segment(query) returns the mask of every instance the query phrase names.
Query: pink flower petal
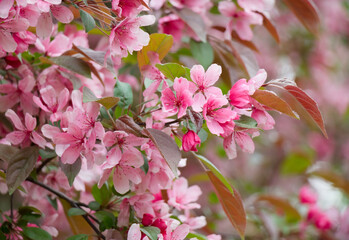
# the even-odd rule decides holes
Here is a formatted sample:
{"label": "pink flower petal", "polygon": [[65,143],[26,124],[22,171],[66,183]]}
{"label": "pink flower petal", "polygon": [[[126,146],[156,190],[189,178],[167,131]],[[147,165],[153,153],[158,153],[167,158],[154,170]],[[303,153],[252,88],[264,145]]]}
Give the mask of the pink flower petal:
{"label": "pink flower petal", "polygon": [[122,194],[124,194],[130,190],[130,188],[129,181],[127,177],[124,173],[122,169],[119,167],[117,167],[114,171],[113,179],[114,185],[115,190],[119,193]]}
{"label": "pink flower petal", "polygon": [[127,236],[127,240],[141,240],[141,236],[140,225],[138,224],[132,224],[130,228]]}
{"label": "pink flower petal", "polygon": [[25,130],[25,128],[18,116],[12,109],[8,109],[5,114],[6,117],[9,118],[14,125],[16,129],[23,131]]}
{"label": "pink flower petal", "polygon": [[51,14],[50,12],[45,12],[41,14],[38,20],[37,27],[36,25],[36,30],[37,36],[41,39],[45,39],[51,36],[52,30],[53,30],[53,26]]}
{"label": "pink flower petal", "polygon": [[14,52],[16,50],[17,46],[17,44],[13,38],[11,34],[11,33],[4,31],[0,30],[0,46],[4,51],[9,52]]}
{"label": "pink flower petal", "polygon": [[7,135],[6,134],[6,139],[14,145],[17,145],[23,142],[27,135],[25,132],[21,131],[14,131],[12,132]]}
{"label": "pink flower petal", "polygon": [[212,64],[207,70],[205,76],[205,80],[204,85],[207,86],[211,86],[218,81],[219,78],[222,72],[222,67],[216,64]]}
{"label": "pink flower petal", "polygon": [[8,17],[9,13],[9,11],[13,5],[14,1],[15,0],[0,0],[0,18],[3,18],[4,19]]}
{"label": "pink flower petal", "polygon": [[73,14],[70,9],[62,5],[52,5],[50,6],[51,12],[56,19],[61,22],[66,24],[71,22],[74,18]]}
{"label": "pink flower petal", "polygon": [[36,125],[36,118],[32,117],[29,113],[26,113],[25,118],[25,125],[28,131],[33,131],[35,129]]}
{"label": "pink flower petal", "polygon": [[39,146],[44,149],[47,144],[46,140],[36,132],[35,131],[31,133],[31,141]]}
{"label": "pink flower petal", "polygon": [[66,149],[61,157],[61,159],[62,163],[67,164],[73,164],[77,159],[80,155],[81,150],[82,152],[82,147],[80,145],[76,144],[70,146]]}

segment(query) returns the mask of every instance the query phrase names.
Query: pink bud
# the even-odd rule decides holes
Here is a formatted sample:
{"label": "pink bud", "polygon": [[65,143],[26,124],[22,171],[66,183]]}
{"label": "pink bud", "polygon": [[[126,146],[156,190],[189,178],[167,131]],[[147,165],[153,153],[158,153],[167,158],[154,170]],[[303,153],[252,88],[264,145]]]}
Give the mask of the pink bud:
{"label": "pink bud", "polygon": [[183,150],[187,152],[190,151],[198,151],[196,147],[199,143],[200,146],[201,141],[199,137],[194,131],[190,130],[183,136],[182,144]]}
{"label": "pink bud", "polygon": [[161,233],[166,233],[167,226],[164,220],[162,219],[157,219],[153,222],[152,226],[156,227],[160,229]]}
{"label": "pink bud", "polygon": [[299,199],[301,203],[308,204],[315,204],[317,200],[317,196],[315,192],[312,189],[307,186],[303,186],[300,190],[299,195]]}
{"label": "pink bud", "polygon": [[154,217],[150,214],[146,213],[143,215],[142,224],[145,226],[149,226],[153,223]]}

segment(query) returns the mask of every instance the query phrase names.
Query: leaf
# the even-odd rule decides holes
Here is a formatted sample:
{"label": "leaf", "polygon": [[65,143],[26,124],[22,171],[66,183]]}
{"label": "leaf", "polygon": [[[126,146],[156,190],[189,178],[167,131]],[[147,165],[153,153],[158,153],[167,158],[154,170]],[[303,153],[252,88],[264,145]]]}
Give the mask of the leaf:
{"label": "leaf", "polygon": [[101,104],[108,110],[113,107],[118,103],[120,99],[117,97],[103,97],[105,98],[101,98],[96,101],[97,102]]}
{"label": "leaf", "polygon": [[262,201],[267,202],[278,210],[282,211],[286,216],[287,220],[290,222],[296,222],[300,220],[301,218],[301,216],[296,208],[295,208],[286,200],[275,196],[265,195],[260,195],[257,199],[257,201]]}
{"label": "leaf", "polygon": [[53,158],[57,156],[56,152],[52,150],[49,150],[39,149],[39,154],[43,160]]}
{"label": "leaf", "polygon": [[77,176],[81,169],[82,162],[80,158],[79,158],[72,164],[63,164],[61,161],[60,164],[61,170],[62,170],[68,179],[69,184],[71,187],[73,183],[76,176]]}
{"label": "leaf", "polygon": [[204,240],[208,240],[208,238],[204,235],[196,233],[189,233],[186,237],[186,239],[193,239]]}
{"label": "leaf", "polygon": [[83,103],[97,101],[98,99],[95,95],[89,88],[85,87],[83,87]]}
{"label": "leaf", "polygon": [[330,171],[326,170],[316,170],[318,171],[311,172],[310,175],[319,177],[327,181],[332,183],[334,187],[336,187],[343,190],[348,196],[349,194],[349,181],[341,176],[334,173]]}
{"label": "leaf", "polygon": [[114,64],[110,57],[107,57],[106,59],[106,52],[101,51],[97,51],[79,46],[73,45],[73,49],[84,56],[88,59],[95,62],[101,66],[104,67],[106,67],[110,72],[115,73],[115,71]]}
{"label": "leaf", "polygon": [[196,13],[191,10],[187,8],[185,8],[178,12],[178,16],[182,19],[197,36],[202,42],[206,42],[206,38],[207,34],[206,30],[206,26],[200,14]]}
{"label": "leaf", "polygon": [[156,33],[150,35],[150,39],[149,44],[139,51],[137,55],[137,59],[140,71],[141,69],[142,71],[142,67],[149,64],[150,62],[148,55],[149,50],[150,51],[155,52],[159,55],[159,59],[160,61],[164,58],[171,48],[173,43],[173,38],[171,35]]}
{"label": "leaf", "polygon": [[35,240],[52,240],[52,236],[47,232],[44,230],[40,228],[32,227],[24,227],[23,230],[23,234],[30,239]]}
{"label": "leaf", "polygon": [[105,184],[103,184],[101,188],[98,188],[97,185],[94,185],[92,188],[92,194],[94,198],[100,205],[105,206],[109,201],[111,197],[111,193],[107,185]]}
{"label": "leaf", "polygon": [[240,196],[238,192],[234,189],[233,190],[234,195],[226,186],[213,172],[209,170],[210,171],[206,171],[206,172],[210,180],[214,187],[216,193],[219,199],[225,213],[230,221],[234,227],[238,232],[241,238],[244,239],[244,237],[246,226],[246,216],[242,201]]}
{"label": "leaf", "polygon": [[208,42],[198,42],[191,40],[190,43],[190,47],[193,57],[206,69],[211,65],[214,59],[214,55],[213,50],[211,46]]}
{"label": "leaf", "polygon": [[137,124],[135,122],[131,117],[127,115],[124,115],[115,120],[115,125],[118,130],[121,130],[139,137],[144,137],[146,136],[142,133],[143,129]]}
{"label": "leaf", "polygon": [[64,211],[65,214],[72,231],[72,232],[74,235],[81,234],[87,234],[91,235],[95,234],[95,233],[91,227],[85,220],[82,216],[68,216],[68,212],[71,207],[70,203],[65,200],[60,198],[61,199],[59,199],[63,207]]}
{"label": "leaf", "polygon": [[95,28],[96,24],[95,20],[94,19],[90,14],[85,11],[81,9],[78,11],[80,12],[80,16],[84,26],[85,30],[85,32],[89,32],[91,30]]}
{"label": "leaf", "polygon": [[144,130],[145,132],[152,141],[154,144],[158,149],[160,153],[165,160],[172,171],[177,178],[178,175],[178,171],[177,167],[179,162],[181,158],[181,153],[176,143],[170,136],[160,130],[148,128]]}
{"label": "leaf", "polygon": [[91,201],[88,205],[88,206],[91,210],[95,210],[95,211],[99,209],[101,206],[99,202],[95,201]]}
{"label": "leaf", "polygon": [[38,147],[34,146],[33,147],[29,147],[22,149],[13,155],[11,159],[8,163],[8,166],[6,174],[6,179],[7,185],[9,189],[9,193],[12,194],[29,175],[34,168],[36,162],[39,156]]}
{"label": "leaf", "polygon": [[160,229],[156,227],[150,226],[146,226],[148,227],[143,227],[139,229],[144,233],[144,234],[148,236],[150,240],[157,240],[158,238],[158,234],[160,234]]}
{"label": "leaf", "polygon": [[277,43],[280,43],[280,40],[277,30],[270,20],[261,12],[256,12],[259,14],[263,17],[263,25],[268,31]]}
{"label": "leaf", "polygon": [[203,163],[215,176],[219,179],[221,183],[223,183],[226,188],[232,193],[230,194],[234,194],[234,193],[233,189],[229,183],[219,170],[216,167],[213,163],[203,156],[193,153],[193,155]]}
{"label": "leaf", "polygon": [[75,235],[68,238],[65,240],[88,240],[88,235],[86,234],[77,234],[79,235]]}
{"label": "leaf", "polygon": [[83,101],[84,103],[89,102],[97,102],[104,106],[107,110],[108,110],[113,107],[118,103],[120,99],[117,97],[109,97],[97,98],[94,94],[89,88],[85,87],[83,89]]}
{"label": "leaf", "polygon": [[10,162],[13,156],[21,150],[17,148],[9,145],[1,144],[0,145],[0,159],[1,159],[7,162]]}
{"label": "leaf", "polygon": [[49,60],[56,64],[73,72],[81,75],[88,78],[91,78],[91,70],[89,66],[86,62],[81,59],[70,56],[68,56],[62,55],[62,56],[50,58]]}
{"label": "leaf", "polygon": [[315,121],[315,122],[322,132],[326,138],[328,137],[326,131],[322,117],[316,102],[311,98],[302,90],[299,87],[289,85],[284,88],[289,92],[289,93],[293,95],[306,111],[310,116],[313,121]]}
{"label": "leaf", "polygon": [[314,34],[318,34],[318,29],[320,22],[320,20],[314,5],[312,1],[310,0],[284,0],[285,3],[307,29]]}
{"label": "leaf", "polygon": [[74,216],[85,215],[86,213],[85,211],[79,208],[70,208],[68,211],[68,216]]}
{"label": "leaf", "polygon": [[133,103],[133,93],[130,84],[119,81],[117,81],[114,88],[114,96],[118,98],[119,98],[118,106],[123,107],[121,108],[126,108]]}
{"label": "leaf", "polygon": [[176,63],[167,63],[165,64],[156,64],[156,66],[165,76],[167,78],[173,81],[176,78],[183,77],[186,75],[186,71],[184,67],[183,66]]}
{"label": "leaf", "polygon": [[188,112],[187,113],[189,117],[189,118],[191,121],[195,126],[195,130],[196,132],[200,132],[202,128],[203,122],[203,116],[199,113],[196,112],[191,109],[190,109],[186,111]]}
{"label": "leaf", "polygon": [[243,128],[257,128],[258,123],[257,122],[256,120],[250,117],[245,115],[241,115],[239,120],[235,120],[234,123],[235,121],[236,126]]}
{"label": "leaf", "polygon": [[293,153],[287,156],[285,160],[283,161],[281,169],[281,173],[284,174],[297,174],[304,173],[307,169],[310,165],[311,167],[312,161],[311,156],[301,152],[297,153]]}
{"label": "leaf", "polygon": [[100,221],[100,225],[99,227],[101,231],[103,231],[107,229],[111,228],[115,226],[116,219],[114,215],[110,212],[104,211],[99,211],[94,214],[99,221]]}
{"label": "leaf", "polygon": [[256,90],[252,97],[260,103],[266,106],[276,110],[280,112],[295,118],[297,118],[297,117],[292,110],[292,109],[287,102],[286,102],[274,93],[274,92],[266,90]]}

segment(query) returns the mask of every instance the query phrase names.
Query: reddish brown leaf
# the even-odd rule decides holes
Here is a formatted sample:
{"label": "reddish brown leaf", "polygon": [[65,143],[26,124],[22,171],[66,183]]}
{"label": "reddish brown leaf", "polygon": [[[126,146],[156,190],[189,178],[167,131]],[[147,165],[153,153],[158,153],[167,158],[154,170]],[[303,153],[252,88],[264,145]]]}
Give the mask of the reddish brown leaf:
{"label": "reddish brown leaf", "polygon": [[263,25],[268,31],[277,43],[280,43],[280,39],[276,28],[273,24],[263,13],[259,12],[256,12],[261,15],[262,15],[263,19]]}
{"label": "reddish brown leaf", "polygon": [[212,171],[206,171],[209,178],[214,187],[215,191],[228,218],[241,237],[244,238],[245,231],[246,225],[246,216],[242,201],[240,195],[233,187],[234,195],[231,192]]}
{"label": "reddish brown leaf", "polygon": [[147,9],[151,10],[149,6],[148,7],[147,3],[142,0],[140,0],[141,4],[147,8]]}
{"label": "reddish brown leaf", "polygon": [[141,132],[143,131],[141,127],[137,124],[135,122],[130,116],[126,115],[124,115],[117,119],[116,118],[115,124],[117,129],[120,130],[127,132],[139,137],[145,137],[145,135]]}
{"label": "reddish brown leaf", "polygon": [[253,96],[252,97],[262,104],[266,106],[288,115],[292,117],[297,118],[297,117],[292,110],[292,109],[287,102],[286,102],[274,93],[274,92],[266,90],[256,90]]}
{"label": "reddish brown leaf", "polygon": [[336,187],[342,189],[345,193],[349,195],[349,181],[341,176],[338,175],[332,172],[324,170],[318,170],[320,171],[315,171],[310,173],[310,175],[311,175],[323,178],[323,179],[332,183],[334,187]]}
{"label": "reddish brown leaf", "polygon": [[301,216],[296,208],[295,208],[286,200],[275,196],[267,195],[260,195],[257,199],[257,201],[263,201],[267,202],[278,210],[285,214],[288,219],[293,221],[297,221],[301,219]]}
{"label": "reddish brown leaf", "polygon": [[180,11],[177,14],[186,24],[197,36],[202,42],[206,42],[206,34],[207,36],[206,30],[206,26],[204,21],[201,15],[192,11],[188,8],[185,8]]}
{"label": "reddish brown leaf", "polygon": [[181,153],[175,141],[168,135],[160,130],[148,128],[144,130],[144,131],[152,141],[158,149],[162,156],[165,160],[175,175],[176,176],[178,175],[177,171],[177,167],[179,162],[181,158]]}
{"label": "reddish brown leaf", "polygon": [[310,0],[284,0],[285,3],[307,29],[314,34],[317,34],[320,21],[320,20],[315,7],[312,1]]}
{"label": "reddish brown leaf", "polygon": [[[322,116],[319,110],[317,103],[302,90],[299,88],[295,86],[287,85],[289,86],[285,86],[285,88],[292,96],[296,98],[299,103],[300,103],[303,109],[299,110],[301,111],[297,111],[297,107],[293,108],[292,104],[291,106],[301,117],[303,116],[307,119],[313,120],[320,129],[326,138],[328,137],[327,134]],[[304,109],[307,112],[304,114],[299,113]]]}

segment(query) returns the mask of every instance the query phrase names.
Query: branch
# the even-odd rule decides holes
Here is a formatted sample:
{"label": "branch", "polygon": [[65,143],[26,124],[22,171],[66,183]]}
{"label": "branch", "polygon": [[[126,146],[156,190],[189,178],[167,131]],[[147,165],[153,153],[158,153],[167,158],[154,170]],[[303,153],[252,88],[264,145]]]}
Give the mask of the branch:
{"label": "branch", "polygon": [[[82,209],[81,206],[89,208],[88,207],[88,205],[84,203],[78,202],[70,198],[63,193],[59,192],[56,190],[42,183],[37,181],[30,177],[29,177],[25,180],[39,186],[54,194],[60,198],[61,198],[70,203],[71,206],[74,207]],[[98,236],[98,237],[103,239],[103,240],[107,239],[105,237],[98,229],[90,220],[89,217],[99,224],[100,223],[95,217],[88,213],[84,210],[87,213],[81,216],[85,219],[85,221],[88,223]]]}

